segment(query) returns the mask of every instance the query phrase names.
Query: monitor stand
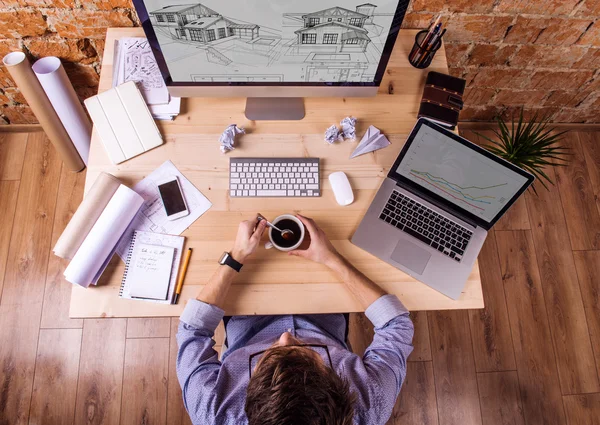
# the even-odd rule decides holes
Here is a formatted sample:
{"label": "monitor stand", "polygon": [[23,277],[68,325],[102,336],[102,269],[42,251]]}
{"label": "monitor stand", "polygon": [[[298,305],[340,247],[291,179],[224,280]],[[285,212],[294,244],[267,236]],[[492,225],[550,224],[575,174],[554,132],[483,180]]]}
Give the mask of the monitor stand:
{"label": "monitor stand", "polygon": [[303,119],[305,115],[305,111],[303,98],[281,97],[249,97],[246,102],[245,115],[250,120],[299,120]]}

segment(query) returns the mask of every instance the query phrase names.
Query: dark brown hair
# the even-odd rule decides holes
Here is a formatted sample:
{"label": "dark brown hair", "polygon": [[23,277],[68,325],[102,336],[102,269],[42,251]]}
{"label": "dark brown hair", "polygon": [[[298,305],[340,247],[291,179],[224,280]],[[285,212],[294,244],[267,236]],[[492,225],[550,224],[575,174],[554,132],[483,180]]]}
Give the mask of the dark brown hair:
{"label": "dark brown hair", "polygon": [[355,396],[351,392],[347,381],[338,376],[335,371],[316,358],[308,347],[283,347],[271,348],[264,353],[248,384],[245,409],[249,425],[352,425],[353,419]]}

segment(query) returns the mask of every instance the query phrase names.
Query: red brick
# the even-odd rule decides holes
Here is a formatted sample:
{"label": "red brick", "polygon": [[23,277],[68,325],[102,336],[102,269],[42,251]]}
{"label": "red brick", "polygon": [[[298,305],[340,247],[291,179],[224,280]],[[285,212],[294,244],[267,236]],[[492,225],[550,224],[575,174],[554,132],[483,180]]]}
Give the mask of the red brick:
{"label": "red brick", "polygon": [[75,0],[0,0],[0,5],[6,7],[18,8],[19,7],[48,7],[69,8],[73,8],[77,7]]}
{"label": "red brick", "polygon": [[[597,110],[600,110],[600,92],[592,92],[594,93],[590,93],[588,97],[585,101],[585,102],[580,105],[583,107],[585,107]],[[578,105],[574,105],[578,107],[580,106]]]}
{"label": "red brick", "polygon": [[4,89],[4,94],[7,98],[10,101],[21,104],[26,104],[27,102],[22,94],[18,88],[14,87],[9,87]]}
{"label": "red brick", "polygon": [[460,116],[460,121],[492,121],[501,113],[501,108],[494,106],[475,107],[468,105],[461,111]]}
{"label": "red brick", "polygon": [[11,52],[17,51],[21,51],[22,49],[21,43],[19,39],[7,39],[5,40],[0,40],[0,59],[4,57],[6,55]]}
{"label": "red brick", "polygon": [[404,18],[402,25],[402,28],[407,29],[421,29],[428,28],[434,18],[434,13],[407,13]]}
{"label": "red brick", "polygon": [[543,102],[541,102],[547,95],[547,91],[532,91],[528,90],[522,91],[516,91],[508,89],[504,89],[497,94],[494,101],[496,105],[515,106],[538,106]]}
{"label": "red brick", "polygon": [[560,112],[553,117],[553,121],[559,123],[596,123],[600,122],[600,110],[596,109],[586,108],[563,108]]}
{"label": "red brick", "polygon": [[573,91],[578,90],[586,83],[591,80],[593,73],[592,71],[561,71],[550,70],[546,71],[538,71],[533,74],[530,81],[524,88],[539,90],[559,90]]}
{"label": "red brick", "polygon": [[0,11],[0,38],[20,38],[30,36],[36,36],[43,35],[47,29],[47,25],[42,15],[39,11],[21,10],[13,10],[9,11]]}
{"label": "red brick", "polygon": [[24,105],[11,105],[3,107],[3,114],[6,118],[11,124],[35,124],[39,122],[31,110],[30,106]]}
{"label": "red brick", "polygon": [[0,89],[0,105],[7,105],[11,102],[7,95],[4,93],[2,89]]}
{"label": "red brick", "polygon": [[501,41],[504,37],[508,28],[513,20],[512,16],[467,15],[455,15],[447,22],[447,28],[448,32],[445,36],[446,42],[489,42],[491,43]]}
{"label": "red brick", "polygon": [[76,62],[86,64],[92,63],[97,60],[96,51],[88,39],[82,39],[78,40],[57,38],[40,38],[38,39],[29,39],[24,42],[30,54],[37,58],[49,56],[55,56],[65,61]]}
{"label": "red brick", "polygon": [[600,0],[585,0],[578,9],[576,16],[589,16],[600,15]]}
{"label": "red brick", "polygon": [[100,64],[101,64],[105,46],[105,40],[103,39],[92,39],[90,40],[93,46],[97,53],[97,59]]}
{"label": "red brick", "polygon": [[510,13],[540,14],[545,15],[566,15],[573,11],[575,7],[581,0],[501,0],[496,10],[499,12]]}
{"label": "red brick", "polygon": [[588,45],[596,47],[600,47],[600,22],[595,22],[588,30],[580,39],[577,44],[584,45]]}
{"label": "red brick", "polygon": [[0,108],[0,125],[8,125],[9,123],[5,118],[1,116],[2,114],[2,108]]}
{"label": "red brick", "polygon": [[488,104],[493,99],[496,92],[494,89],[488,88],[469,88],[469,87],[465,89],[464,102],[470,106],[483,106]]}
{"label": "red brick", "polygon": [[0,60],[0,87],[10,87],[15,86],[15,84],[12,78]]}
{"label": "red brick", "polygon": [[473,80],[472,85],[476,87],[507,88],[520,88],[528,83],[531,71],[510,68],[504,69],[481,68]]}
{"label": "red brick", "polygon": [[78,87],[74,87],[77,95],[80,101],[82,102],[86,99],[97,94],[98,94],[98,88],[97,86],[93,87],[77,86]]}
{"label": "red brick", "polygon": [[467,0],[414,0],[412,4],[412,11],[445,11],[456,12],[479,13],[484,13],[491,12],[494,6],[495,0],[481,0],[477,1]]}
{"label": "red brick", "polygon": [[501,46],[486,44],[479,44],[474,46],[467,60],[467,65],[472,66],[483,66],[502,65],[506,65],[508,61],[518,48],[517,46],[511,45],[501,45]]}
{"label": "red brick", "polygon": [[108,27],[130,27],[134,25],[127,11],[94,11],[78,9],[72,10],[48,9],[48,24],[57,32],[59,36],[67,38],[104,38]]}
{"label": "red brick", "polygon": [[600,49],[590,48],[589,49],[583,56],[583,57],[573,64],[571,68],[580,69],[596,69],[600,68]]}
{"label": "red brick", "polygon": [[516,67],[521,67],[566,68],[570,67],[576,62],[582,58],[587,51],[586,47],[579,46],[561,47],[545,45],[525,45],[511,58],[510,65]]}
{"label": "red brick", "polygon": [[570,45],[576,42],[592,22],[591,20],[583,19],[547,18],[518,16],[516,22],[503,42],[507,43],[526,44],[531,43],[557,45]]}
{"label": "red brick", "polygon": [[82,1],[82,6],[85,8],[101,10],[111,10],[117,8],[127,8],[132,9],[134,8],[133,3],[129,0],[89,0],[85,1]]}
{"label": "red brick", "polygon": [[544,106],[563,107],[575,107],[586,99],[590,94],[588,91],[576,92],[560,90],[552,91],[550,95],[544,102]]}
{"label": "red brick", "polygon": [[[525,122],[529,122],[533,120],[538,121],[543,118],[546,119],[551,120],[560,109],[556,107],[525,107],[523,111],[523,117]],[[507,122],[518,121],[521,113],[521,106],[511,106],[503,110],[501,117]]]}
{"label": "red brick", "polygon": [[464,61],[467,57],[467,53],[472,45],[468,44],[458,43],[460,44],[451,43],[453,44],[446,44],[445,48],[448,65],[452,67],[456,67],[462,65]]}

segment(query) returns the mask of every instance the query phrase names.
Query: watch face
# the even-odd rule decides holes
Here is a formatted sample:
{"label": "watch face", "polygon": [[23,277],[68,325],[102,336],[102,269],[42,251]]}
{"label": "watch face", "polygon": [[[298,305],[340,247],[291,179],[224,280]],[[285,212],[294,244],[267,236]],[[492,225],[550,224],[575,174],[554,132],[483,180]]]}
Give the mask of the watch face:
{"label": "watch face", "polygon": [[226,261],[229,256],[229,254],[228,252],[224,252],[222,256],[219,261],[220,264],[223,265],[224,265]]}

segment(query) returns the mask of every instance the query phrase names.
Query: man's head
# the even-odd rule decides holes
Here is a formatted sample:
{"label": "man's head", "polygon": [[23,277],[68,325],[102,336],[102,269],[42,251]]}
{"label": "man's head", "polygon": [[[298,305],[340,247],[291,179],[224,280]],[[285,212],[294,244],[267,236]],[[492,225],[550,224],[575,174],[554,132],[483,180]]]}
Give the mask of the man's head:
{"label": "man's head", "polygon": [[347,382],[336,374],[330,367],[325,365],[320,355],[308,347],[293,346],[302,343],[286,332],[281,337],[279,341],[262,355],[252,375],[248,386],[245,409],[250,425],[352,425],[355,397],[351,392]]}

